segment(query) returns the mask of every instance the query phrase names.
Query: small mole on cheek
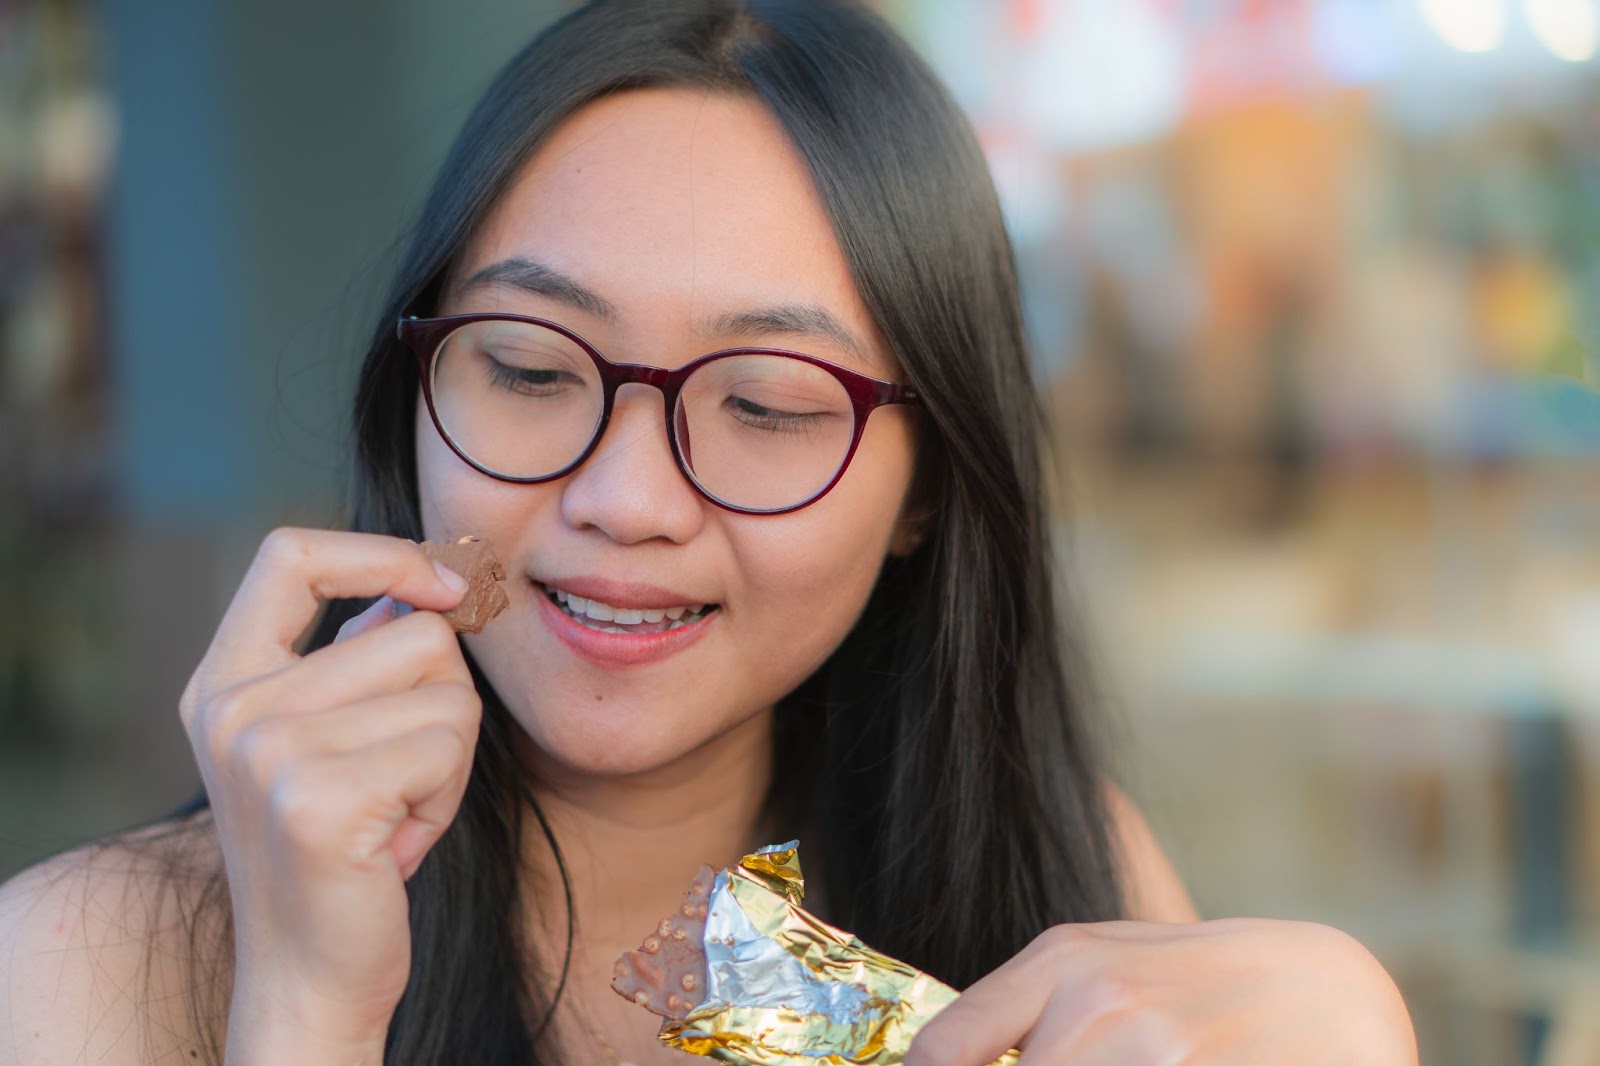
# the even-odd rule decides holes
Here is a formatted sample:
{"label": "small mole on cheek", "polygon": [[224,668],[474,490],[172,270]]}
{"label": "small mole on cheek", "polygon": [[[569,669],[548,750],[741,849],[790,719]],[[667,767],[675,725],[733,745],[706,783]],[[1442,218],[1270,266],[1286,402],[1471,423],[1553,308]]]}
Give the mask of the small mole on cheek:
{"label": "small mole on cheek", "polygon": [[594,697],[595,702],[603,702],[603,695],[598,693]]}

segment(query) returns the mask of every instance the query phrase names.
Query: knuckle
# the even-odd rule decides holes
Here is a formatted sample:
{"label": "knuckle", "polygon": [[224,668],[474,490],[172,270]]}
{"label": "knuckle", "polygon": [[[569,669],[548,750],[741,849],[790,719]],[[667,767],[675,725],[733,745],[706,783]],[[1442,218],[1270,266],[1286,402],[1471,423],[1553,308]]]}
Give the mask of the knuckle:
{"label": "knuckle", "polygon": [[217,694],[200,708],[197,717],[197,726],[203,735],[205,749],[214,764],[223,765],[231,761],[238,735],[247,727],[254,716],[254,702],[246,686],[235,686]]}
{"label": "knuckle", "polygon": [[465,677],[466,672],[455,630],[439,613],[431,611],[415,611],[395,623],[396,637],[400,642],[400,652],[417,665],[423,674],[442,674]]}
{"label": "knuckle", "polygon": [[290,749],[289,729],[281,719],[269,719],[254,720],[237,731],[232,744],[232,761],[237,772],[241,772],[249,779],[258,783],[270,782]]}
{"label": "knuckle", "polygon": [[448,682],[443,685],[443,705],[455,717],[465,724],[476,725],[481,718],[482,710],[482,699],[475,687],[468,683]]}
{"label": "knuckle", "polygon": [[441,682],[428,687],[428,695],[438,719],[434,727],[449,732],[452,746],[447,749],[451,754],[452,764],[463,762],[470,763],[475,753],[481,719],[481,699],[473,686],[454,682]]}
{"label": "knuckle", "polygon": [[293,569],[303,562],[310,553],[309,537],[306,530],[295,527],[277,527],[269,532],[263,539],[257,553],[257,562],[271,569]]}
{"label": "knuckle", "polygon": [[179,717],[185,728],[192,735],[198,716],[200,705],[200,691],[199,676],[198,672],[189,679],[180,695],[177,706]]}
{"label": "knuckle", "polygon": [[429,740],[428,748],[445,767],[452,770],[471,761],[473,752],[462,732],[450,725],[442,723],[427,727],[423,733]]}
{"label": "knuckle", "polygon": [[1076,926],[1068,924],[1060,924],[1048,928],[1035,937],[1028,947],[1029,951],[1040,956],[1050,964],[1058,963],[1072,953],[1080,950],[1086,935]]}
{"label": "knuckle", "polygon": [[311,773],[291,764],[280,767],[273,777],[267,793],[265,807],[267,817],[279,836],[301,847],[315,846],[322,842],[327,833],[330,820],[328,816],[329,806],[325,792]]}
{"label": "knuckle", "polygon": [[1331,960],[1346,959],[1372,960],[1371,953],[1359,938],[1346,931],[1327,924],[1297,921],[1277,923],[1252,929],[1258,936],[1278,938],[1295,938],[1302,944],[1305,957],[1318,957]]}
{"label": "knuckle", "polygon": [[1366,951],[1364,947],[1357,938],[1346,931],[1328,924],[1313,922],[1294,922],[1290,927],[1306,938],[1309,942],[1327,946]]}
{"label": "knuckle", "polygon": [[457,651],[456,633],[452,625],[439,612],[418,610],[408,615],[401,621],[410,623],[408,630],[420,642],[431,651],[440,652],[447,650],[453,654]]}
{"label": "knuckle", "polygon": [[1088,975],[1083,981],[1078,993],[1084,1008],[1096,1015],[1117,1015],[1134,1013],[1139,1001],[1138,993],[1132,982],[1119,973],[1101,970]]}

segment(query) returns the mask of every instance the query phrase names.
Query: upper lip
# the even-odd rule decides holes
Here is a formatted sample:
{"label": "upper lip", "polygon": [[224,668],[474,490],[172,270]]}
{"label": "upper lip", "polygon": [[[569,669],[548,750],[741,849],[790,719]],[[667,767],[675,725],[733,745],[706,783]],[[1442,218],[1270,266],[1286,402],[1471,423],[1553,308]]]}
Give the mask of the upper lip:
{"label": "upper lip", "polygon": [[592,576],[576,576],[567,578],[554,578],[539,580],[548,589],[555,589],[612,606],[640,610],[707,605],[715,602],[707,598],[694,596],[642,582],[632,582]]}

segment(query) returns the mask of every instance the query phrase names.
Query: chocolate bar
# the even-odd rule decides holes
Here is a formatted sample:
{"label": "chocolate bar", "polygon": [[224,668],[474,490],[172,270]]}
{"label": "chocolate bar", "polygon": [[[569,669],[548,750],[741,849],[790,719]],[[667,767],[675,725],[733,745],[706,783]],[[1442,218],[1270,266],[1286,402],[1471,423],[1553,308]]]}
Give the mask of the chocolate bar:
{"label": "chocolate bar", "polygon": [[615,964],[612,987],[625,998],[665,1018],[681,1021],[704,1000],[707,967],[703,941],[709,901],[716,874],[710,866],[703,865],[686,892],[682,904],[675,913],[662,919],[653,933],[646,937],[639,948],[625,953]]}
{"label": "chocolate bar", "polygon": [[460,603],[442,615],[459,632],[479,634],[487,623],[509,606],[509,597],[499,583],[508,577],[505,569],[495,556],[488,541],[474,536],[465,536],[453,542],[425,541],[420,545],[429,558],[459,574],[468,582],[468,589]]}
{"label": "chocolate bar", "polygon": [[[674,914],[663,919],[637,950],[626,952],[615,964],[613,988],[628,1000],[663,1017],[657,1038],[663,1045],[736,1066],[900,1066],[918,1029],[959,996],[956,990],[909,965],[871,949],[852,934],[826,924],[802,908],[804,886],[795,841],[760,849],[722,871],[703,866]],[[1020,1052],[1011,1048],[990,1066],[1017,1066]]]}

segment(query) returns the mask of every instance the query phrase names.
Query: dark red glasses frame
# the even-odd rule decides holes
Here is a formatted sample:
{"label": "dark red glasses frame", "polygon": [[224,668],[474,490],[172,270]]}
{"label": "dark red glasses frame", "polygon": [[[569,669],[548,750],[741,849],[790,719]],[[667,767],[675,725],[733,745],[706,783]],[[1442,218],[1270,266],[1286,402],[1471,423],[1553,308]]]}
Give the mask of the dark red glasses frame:
{"label": "dark red glasses frame", "polygon": [[[540,483],[564,477],[583,463],[602,439],[612,413],[616,391],[622,384],[637,383],[654,387],[663,392],[667,434],[677,466],[696,491],[717,506],[736,513],[764,515],[785,514],[807,506],[828,493],[843,476],[857,449],[869,415],[878,407],[893,404],[921,405],[921,398],[913,386],[880,380],[799,352],[763,347],[727,348],[703,355],[675,369],[610,361],[579,335],[558,323],[534,317],[495,313],[479,313],[432,318],[404,317],[397,321],[397,337],[417,355],[424,398],[431,418],[439,434],[460,459],[487,476],[509,483]],[[683,384],[696,369],[719,359],[752,354],[779,356],[801,360],[829,373],[845,388],[854,409],[851,443],[832,478],[813,495],[793,505],[771,509],[756,509],[737,506],[717,497],[698,481],[683,455],[674,418]],[[533,477],[512,477],[485,467],[463,451],[442,424],[434,402],[431,374],[433,360],[448,335],[462,326],[481,321],[523,322],[555,331],[581,347],[591,357],[603,385],[603,408],[590,442],[572,462],[554,473]]]}

